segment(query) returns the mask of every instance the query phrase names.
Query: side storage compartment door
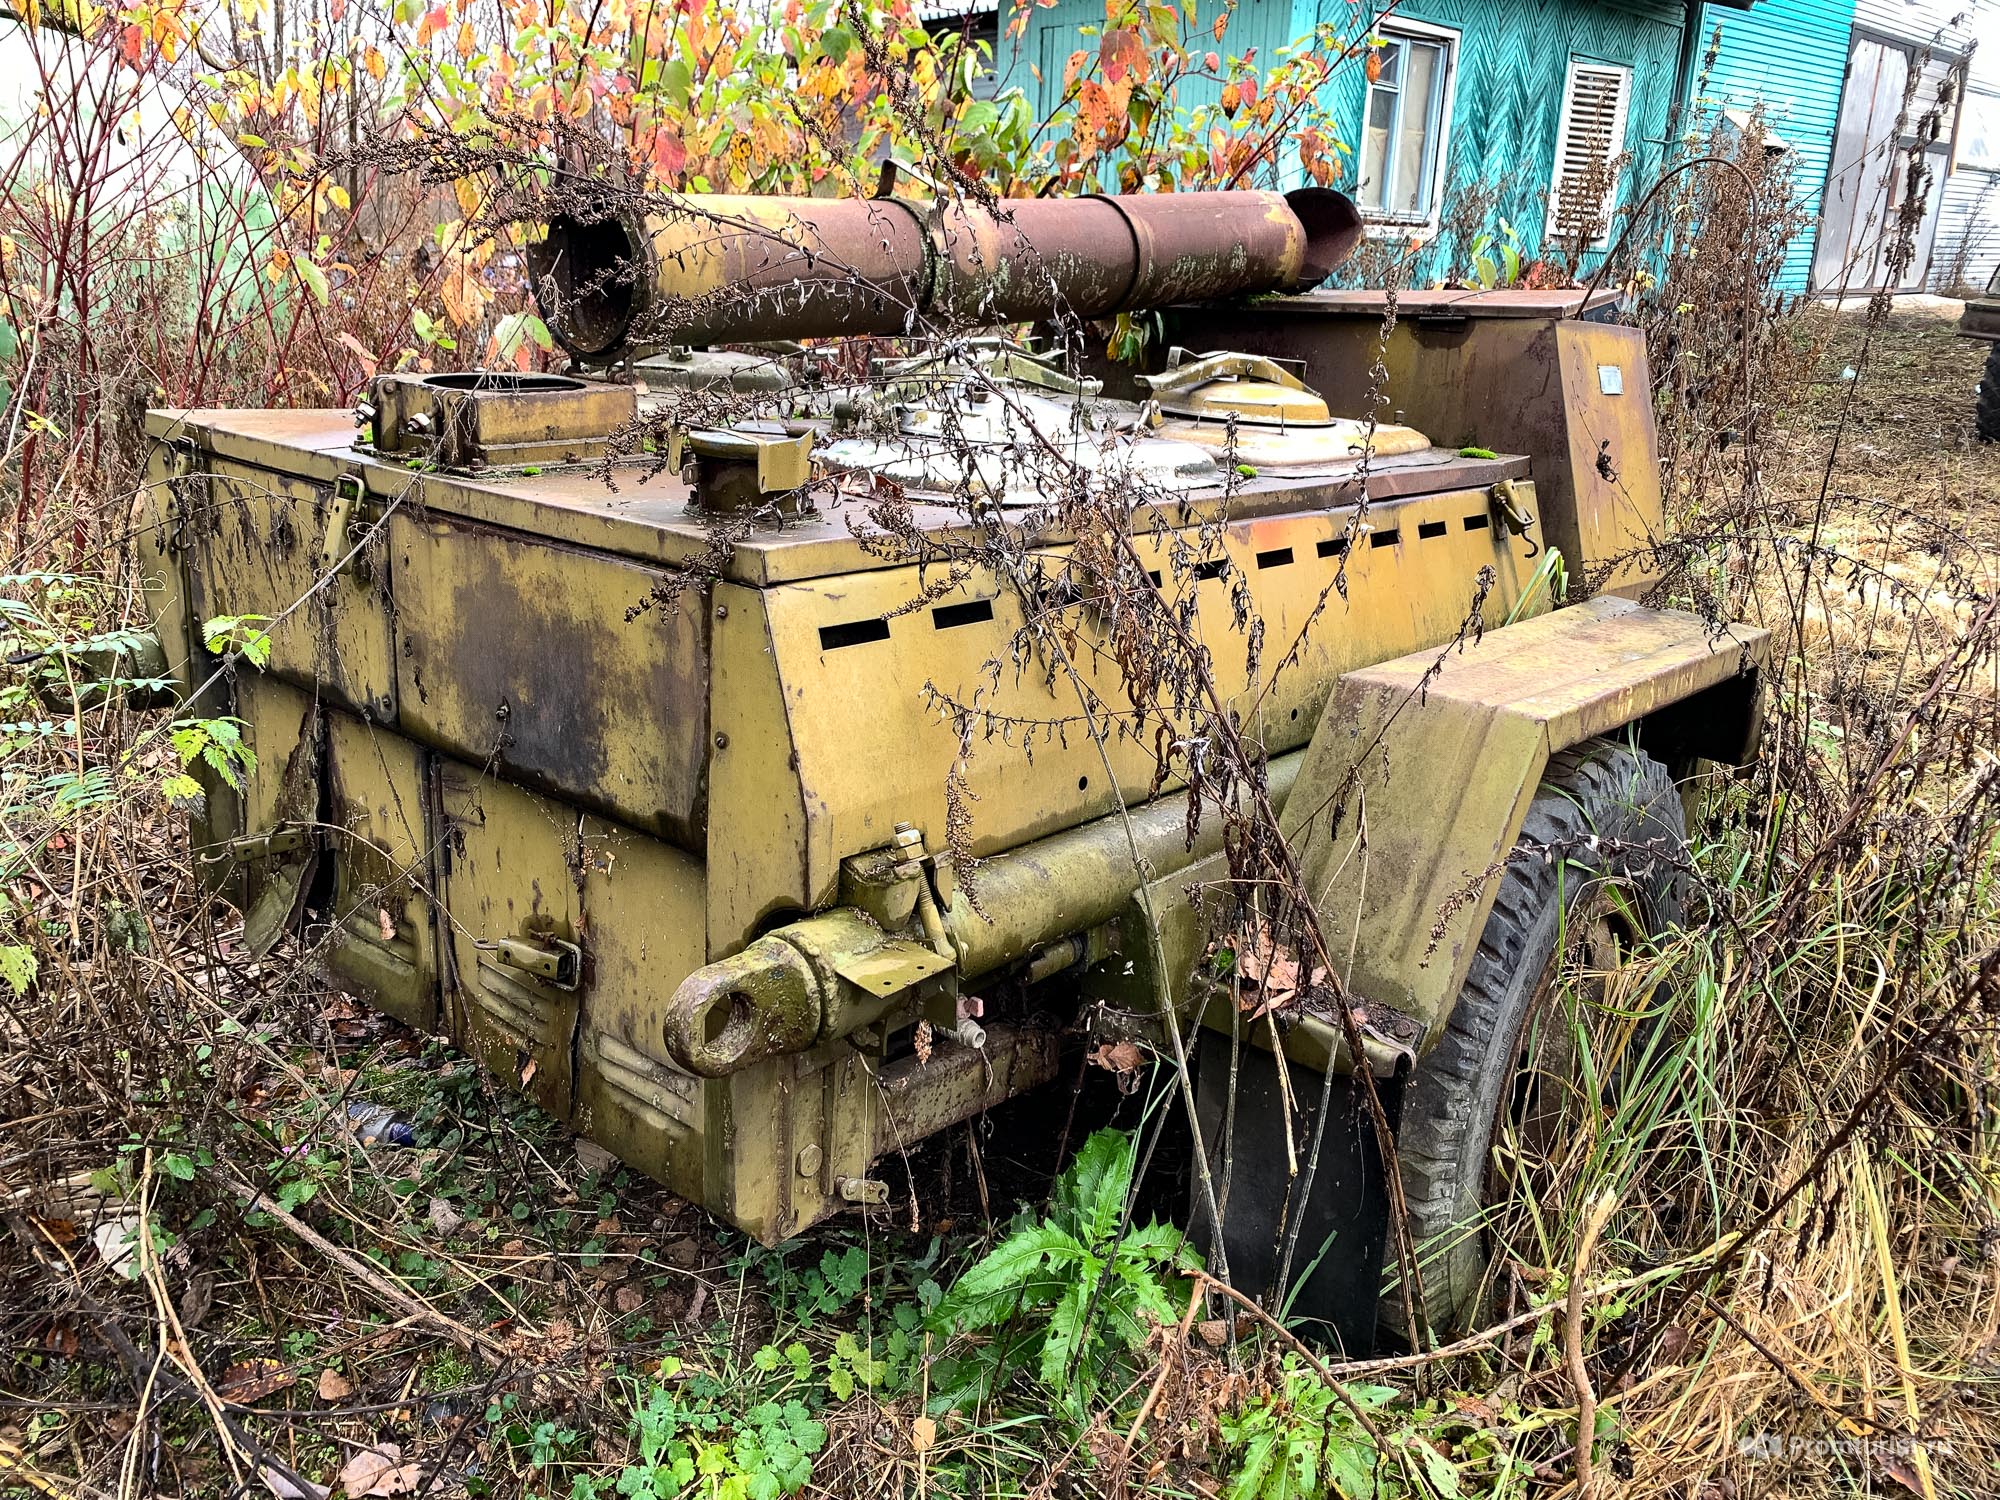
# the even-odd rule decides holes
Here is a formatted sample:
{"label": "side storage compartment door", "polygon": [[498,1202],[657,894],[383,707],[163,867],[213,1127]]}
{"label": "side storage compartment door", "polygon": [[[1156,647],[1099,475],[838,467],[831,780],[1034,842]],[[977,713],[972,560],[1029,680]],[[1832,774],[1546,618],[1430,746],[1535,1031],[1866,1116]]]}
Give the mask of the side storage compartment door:
{"label": "side storage compartment door", "polygon": [[559,1118],[569,1118],[586,1095],[584,1128],[608,1140],[644,1169],[694,1193],[699,1189],[700,1128],[706,1092],[701,1082],[665,1068],[656,1013],[687,973],[704,961],[701,866],[691,857],[647,836],[441,758],[436,763],[449,939],[449,1031],[488,1069]]}
{"label": "side storage compartment door", "polygon": [[438,980],[432,910],[433,856],[426,806],[426,755],[409,741],[338,711],[329,713],[327,733],[329,843],[335,868],[325,963],[335,982],[416,1029],[436,1030]]}
{"label": "side storage compartment door", "polygon": [[217,616],[266,616],[272,647],[266,671],[301,686],[317,685],[328,700],[392,723],[396,708],[387,548],[379,536],[343,565],[338,575],[316,591],[330,539],[335,559],[343,558],[367,526],[368,505],[357,478],[326,485],[211,456],[206,471],[182,479],[179,537],[187,551],[192,625]]}
{"label": "side storage compartment door", "polygon": [[577,1057],[578,1076],[574,1123],[578,1130],[693,1201],[706,1202],[708,1123],[720,1085],[680,1070],[665,1053],[661,1012],[682,980],[705,961],[704,866],[685,852],[592,818],[585,821],[586,984]]}
{"label": "side storage compartment door", "polygon": [[668,606],[647,606],[675,575],[615,557],[460,519],[402,511],[387,522],[394,579],[401,723],[412,736],[472,764],[492,766],[503,778],[563,798],[694,851],[703,848],[708,747],[708,603],[706,587],[693,585]]}
{"label": "side storage compartment door", "polygon": [[207,798],[191,829],[192,849],[203,875],[245,914],[245,942],[260,955],[300,923],[320,866],[320,817],[325,754],[325,712],[308,692],[271,678],[247,672],[236,683],[233,708],[244,740],[257,759],[240,792],[212,773],[201,776]]}

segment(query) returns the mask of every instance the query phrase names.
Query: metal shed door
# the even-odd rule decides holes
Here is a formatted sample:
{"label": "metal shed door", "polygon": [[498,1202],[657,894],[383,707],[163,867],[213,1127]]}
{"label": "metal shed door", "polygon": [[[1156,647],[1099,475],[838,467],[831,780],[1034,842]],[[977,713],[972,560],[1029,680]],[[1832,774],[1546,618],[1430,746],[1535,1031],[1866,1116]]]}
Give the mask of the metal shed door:
{"label": "metal shed door", "polygon": [[[1812,286],[1820,293],[1869,292],[1885,287],[1891,276],[1886,257],[1908,194],[1907,153],[1923,118],[1937,103],[1940,83],[1955,71],[1960,77],[1934,143],[1926,152],[1926,199],[1911,261],[1893,290],[1921,288],[1930,258],[1963,79],[1963,59],[1952,57],[1924,58],[1915,46],[1855,32],[1853,37],[1813,261]],[[1899,130],[1912,69],[1921,65],[1922,72]]]}

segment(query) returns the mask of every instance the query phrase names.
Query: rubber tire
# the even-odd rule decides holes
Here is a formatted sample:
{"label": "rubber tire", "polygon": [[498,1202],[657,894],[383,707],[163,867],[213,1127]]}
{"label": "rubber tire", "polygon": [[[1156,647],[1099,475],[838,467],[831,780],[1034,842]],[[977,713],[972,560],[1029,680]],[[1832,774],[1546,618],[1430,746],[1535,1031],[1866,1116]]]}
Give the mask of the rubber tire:
{"label": "rubber tire", "polygon": [[2000,341],[1990,342],[1982,377],[1977,388],[1975,425],[1978,438],[1983,442],[2000,443]]}
{"label": "rubber tire", "polygon": [[[1650,934],[1682,921],[1684,892],[1680,863],[1686,840],[1685,815],[1673,780],[1661,764],[1624,745],[1597,739],[1553,759],[1524,822],[1517,857],[1509,860],[1460,997],[1438,1044],[1420,1060],[1406,1088],[1398,1151],[1412,1239],[1418,1250],[1423,1311],[1434,1339],[1462,1332],[1476,1312],[1490,1257],[1482,1233],[1466,1230],[1482,1216],[1493,1133],[1503,1098],[1511,1098],[1524,1034],[1541,977],[1554,957],[1566,913],[1603,876],[1618,879]],[[1409,1344],[1392,1230],[1380,1323],[1390,1338]],[[1543,847],[1569,850],[1565,858],[1544,860]],[[1618,847],[1590,847],[1591,834]],[[1663,850],[1667,858],[1649,858],[1648,848]]]}

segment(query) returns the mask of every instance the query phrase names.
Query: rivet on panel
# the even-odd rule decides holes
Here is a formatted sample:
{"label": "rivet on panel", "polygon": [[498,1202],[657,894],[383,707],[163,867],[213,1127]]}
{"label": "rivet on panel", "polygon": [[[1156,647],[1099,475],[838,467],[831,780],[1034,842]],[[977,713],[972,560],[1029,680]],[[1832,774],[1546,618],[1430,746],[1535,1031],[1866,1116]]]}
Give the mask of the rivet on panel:
{"label": "rivet on panel", "polygon": [[722,750],[727,748],[729,741],[726,733],[717,733],[714,737],[714,745],[717,750]]}
{"label": "rivet on panel", "polygon": [[821,1165],[822,1155],[820,1147],[816,1144],[807,1144],[797,1154],[797,1173],[803,1177],[811,1177],[817,1174]]}

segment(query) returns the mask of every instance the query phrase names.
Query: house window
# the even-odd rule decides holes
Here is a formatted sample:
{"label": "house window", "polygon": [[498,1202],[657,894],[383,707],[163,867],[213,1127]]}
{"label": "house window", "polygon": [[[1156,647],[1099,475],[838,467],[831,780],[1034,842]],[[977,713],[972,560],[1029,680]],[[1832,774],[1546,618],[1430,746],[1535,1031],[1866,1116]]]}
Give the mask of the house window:
{"label": "house window", "polygon": [[1606,248],[1617,185],[1617,162],[1623,153],[1632,77],[1629,67],[1570,58],[1556,143],[1554,175],[1549,202],[1547,234],[1565,247]]}
{"label": "house window", "polygon": [[1420,226],[1435,224],[1441,192],[1445,142],[1448,134],[1455,32],[1405,22],[1380,29],[1379,72],[1367,86],[1361,137],[1356,200],[1366,219],[1386,224]]}

